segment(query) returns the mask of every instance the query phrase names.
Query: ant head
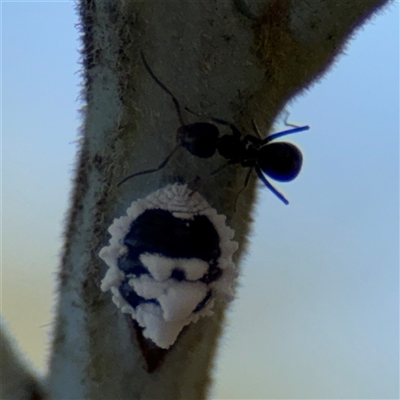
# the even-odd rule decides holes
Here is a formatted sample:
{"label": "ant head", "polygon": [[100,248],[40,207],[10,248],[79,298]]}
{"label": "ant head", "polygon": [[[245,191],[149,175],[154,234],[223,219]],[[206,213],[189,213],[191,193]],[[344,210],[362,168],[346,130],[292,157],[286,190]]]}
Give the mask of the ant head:
{"label": "ant head", "polygon": [[218,128],[213,124],[205,122],[199,122],[182,126],[177,130],[178,139],[182,146],[188,150],[193,155],[202,158],[209,158],[215,154],[219,132]]}
{"label": "ant head", "polygon": [[264,146],[259,150],[257,157],[257,163],[263,172],[274,180],[283,182],[295,179],[301,170],[302,162],[303,157],[301,151],[293,144],[285,142],[274,142],[276,143],[271,143]]}

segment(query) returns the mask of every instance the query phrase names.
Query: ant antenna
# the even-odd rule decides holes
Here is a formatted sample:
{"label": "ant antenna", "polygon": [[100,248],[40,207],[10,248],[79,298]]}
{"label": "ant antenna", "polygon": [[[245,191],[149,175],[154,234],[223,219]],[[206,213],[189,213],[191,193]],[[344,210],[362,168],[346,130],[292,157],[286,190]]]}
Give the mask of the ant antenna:
{"label": "ant antenna", "polygon": [[118,187],[125,182],[137,176],[155,172],[163,168],[169,161],[175,153],[180,147],[180,144],[178,144],[167,157],[157,168],[143,171],[132,174],[127,176],[117,183],[117,187]]}
{"label": "ant antenna", "polygon": [[[173,94],[158,78],[154,73],[147,62],[144,54],[141,49],[140,53],[143,63],[147,71],[153,79],[167,94],[171,96],[176,110],[178,115],[178,119],[183,127],[185,125],[183,119],[180,105],[177,99]],[[178,149],[182,145],[178,144],[160,165],[156,168],[135,173],[127,176],[117,183],[117,187],[121,185],[125,182],[137,176],[146,174],[156,172],[163,168],[167,164]]]}
{"label": "ant antenna", "polygon": [[182,126],[186,125],[184,124],[180,105],[177,99],[173,94],[157,77],[151,69],[147,62],[143,52],[142,49],[140,52],[142,60],[146,69],[155,82],[168,94],[170,95],[174,103],[178,116],[178,118]]}

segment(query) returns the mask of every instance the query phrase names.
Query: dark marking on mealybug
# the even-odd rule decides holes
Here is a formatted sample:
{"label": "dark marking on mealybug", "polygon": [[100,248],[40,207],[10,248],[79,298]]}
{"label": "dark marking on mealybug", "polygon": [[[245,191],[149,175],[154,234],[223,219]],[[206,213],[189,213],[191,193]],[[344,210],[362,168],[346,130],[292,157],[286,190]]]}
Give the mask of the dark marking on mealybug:
{"label": "dark marking on mealybug", "polygon": [[[158,209],[151,209],[145,211],[133,221],[129,230],[123,241],[129,251],[118,259],[118,268],[127,275],[138,277],[142,275],[149,275],[149,271],[141,262],[140,255],[144,253],[161,255],[168,258],[191,259],[196,258],[206,262],[210,265],[207,273],[199,281],[208,284],[218,279],[222,275],[222,271],[216,265],[221,253],[219,246],[220,239],[214,226],[206,216],[200,215],[195,216],[191,219],[183,219],[174,217],[169,211]],[[129,276],[121,284],[119,288],[122,297],[134,308],[145,302],[159,304],[156,300],[147,300],[136,294],[128,282]],[[187,280],[184,271],[175,270],[171,273],[171,278],[178,281]]]}
{"label": "dark marking on mealybug", "polygon": [[150,303],[154,304],[159,305],[158,301],[154,299],[146,299],[136,294],[136,293],[128,283],[129,279],[130,278],[126,278],[121,284],[119,288],[122,297],[134,308],[136,308],[139,304],[146,303]]}
{"label": "dark marking on mealybug", "polygon": [[214,226],[206,216],[200,215],[193,216],[193,219],[183,219],[174,217],[172,213],[168,211],[159,209],[151,209],[145,211],[132,222],[130,229],[124,239],[124,243],[128,249],[128,253],[119,259],[119,268],[126,273],[133,273],[137,275],[138,267],[142,266],[139,260],[140,253],[151,253],[160,254],[166,257],[173,258],[197,258],[207,262],[212,260],[216,261],[220,255],[219,243],[220,241],[218,234]]}
{"label": "dark marking on mealybug", "polygon": [[209,290],[204,298],[197,306],[193,312],[195,313],[203,309],[211,297],[212,296],[212,292],[213,291]]}

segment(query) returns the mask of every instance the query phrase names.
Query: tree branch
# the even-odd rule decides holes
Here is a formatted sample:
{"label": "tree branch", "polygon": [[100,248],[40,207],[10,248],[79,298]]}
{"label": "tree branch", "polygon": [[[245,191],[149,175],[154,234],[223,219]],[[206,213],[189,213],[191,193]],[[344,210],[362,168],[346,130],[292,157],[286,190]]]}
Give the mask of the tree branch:
{"label": "tree branch", "polygon": [[9,400],[40,400],[44,398],[44,389],[42,384],[37,377],[24,358],[19,352],[5,325],[0,318],[0,342],[1,346],[0,395],[2,399]]}
{"label": "tree branch", "polygon": [[[218,155],[206,160],[195,157],[182,147],[166,166],[155,173],[138,176],[117,188],[117,183],[129,174],[158,167],[176,145],[176,133],[180,123],[171,97],[157,85],[146,70],[139,55],[142,50],[156,76],[177,98],[182,108],[186,106],[199,114],[234,122],[243,135],[252,133],[252,118],[266,136],[274,119],[290,99],[313,82],[325,72],[357,26],[386,1],[378,0],[333,3],[329,0],[315,2],[280,0],[265,1],[245,13],[247,1],[242,0],[240,10],[231,2],[208,1],[142,2],[99,0],[82,0],[79,7],[82,21],[85,110],[82,142],[66,232],[66,239],[59,279],[59,300],[49,380],[51,398],[192,399],[205,398],[211,381],[210,372],[223,326],[226,302],[218,302],[213,317],[205,317],[187,327],[167,353],[163,364],[149,375],[131,323],[100,289],[100,283],[108,269],[97,254],[108,243],[107,230],[114,218],[122,216],[133,200],[143,198],[168,184],[187,182],[214,208],[227,217],[227,224],[235,230],[240,250],[234,254],[236,264],[245,250],[255,196],[255,173],[239,198],[235,213],[235,198],[245,182],[247,168],[231,166],[214,175],[210,173],[227,161]],[[182,117],[185,124],[197,122],[200,118],[184,112]]]}

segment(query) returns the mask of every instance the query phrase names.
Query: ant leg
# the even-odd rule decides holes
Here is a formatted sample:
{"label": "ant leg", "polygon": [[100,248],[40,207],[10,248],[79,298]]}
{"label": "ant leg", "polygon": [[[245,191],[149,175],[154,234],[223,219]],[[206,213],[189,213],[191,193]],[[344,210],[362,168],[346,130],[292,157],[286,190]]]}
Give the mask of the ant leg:
{"label": "ant leg", "polygon": [[291,129],[275,133],[270,135],[263,139],[253,119],[251,121],[253,129],[259,138],[251,135],[246,135],[245,140],[251,142],[255,144],[262,145],[266,144],[280,137],[291,134],[303,131],[310,129],[310,126],[302,126],[302,127],[295,125],[287,123],[287,119],[289,115],[287,111],[287,116],[285,120],[284,125],[294,127]]}
{"label": "ant leg", "polygon": [[210,175],[215,175],[230,165],[230,163],[228,162],[224,164],[219,167],[213,171],[212,171]]}
{"label": "ant leg", "polygon": [[253,168],[251,167],[249,170],[248,174],[246,176],[244,185],[242,189],[237,193],[234,204],[234,211],[236,214],[237,207],[236,209],[238,199],[242,192],[244,191],[248,184],[251,173]]}
{"label": "ant leg", "polygon": [[117,186],[119,186],[125,182],[137,176],[146,174],[156,172],[163,168],[169,161],[175,153],[181,146],[178,144],[167,157],[157,168],[143,171],[139,172],[129,175],[118,182]]}
{"label": "ant leg", "polygon": [[268,136],[263,140],[262,144],[266,144],[280,137],[291,134],[303,131],[310,129],[310,127],[308,126],[300,126],[293,124],[289,123],[288,120],[290,114],[288,110],[284,110],[285,117],[284,122],[285,126],[288,126],[293,128],[284,131],[278,132]]}
{"label": "ant leg", "polygon": [[257,175],[261,180],[267,187],[269,189],[285,204],[288,205],[289,203],[289,201],[278,191],[273,187],[265,177],[262,172],[262,171],[259,166],[256,165],[255,167]]}
{"label": "ant leg", "polygon": [[287,126],[293,127],[295,128],[300,126],[293,124],[292,124],[288,122],[289,116],[290,116],[290,112],[286,109],[285,108],[283,112],[285,116],[285,119],[283,121],[286,127]]}
{"label": "ant leg", "polygon": [[[228,162],[224,164],[223,164],[213,171],[205,178],[203,178],[203,182],[210,178],[210,176],[212,176],[216,174],[226,168],[226,167],[231,164]],[[200,182],[201,178],[198,176],[197,176],[189,182],[188,181],[188,185],[196,185]],[[190,196],[197,190],[193,190],[193,192],[188,195]]]}
{"label": "ant leg", "polygon": [[145,67],[147,71],[153,79],[166,93],[170,95],[172,99],[178,115],[178,119],[183,127],[185,125],[183,121],[180,104],[179,103],[177,99],[167,87],[159,80],[151,69],[146,60],[143,51],[140,51],[141,57]]}
{"label": "ant leg", "polygon": [[283,131],[275,133],[266,137],[262,142],[262,144],[266,144],[280,137],[291,134],[303,131],[309,130],[311,128],[308,126],[301,126],[303,127],[298,127]]}
{"label": "ant leg", "polygon": [[[251,119],[251,121],[253,129],[257,135],[259,139],[263,140],[258,128],[253,119]],[[250,134],[249,136],[251,136]]]}
{"label": "ant leg", "polygon": [[251,120],[252,122],[253,128],[256,133],[257,133],[258,137],[251,135],[246,135],[244,139],[244,141],[254,143],[252,144],[260,145],[264,145],[280,137],[291,134],[303,131],[310,129],[310,127],[308,126],[298,127],[297,125],[295,128],[275,133],[266,137],[266,138],[262,139],[260,133],[253,120]]}
{"label": "ant leg", "polygon": [[188,196],[190,197],[195,193],[197,192],[197,188],[201,179],[199,176],[197,176],[189,182],[187,184],[188,187],[192,185],[195,186],[195,189],[194,189],[190,192]]}
{"label": "ant leg", "polygon": [[185,110],[194,115],[198,117],[201,117],[209,119],[209,120],[222,125],[229,126],[232,131],[233,135],[239,138],[241,137],[241,133],[237,127],[231,123],[222,119],[217,118],[199,114],[196,113],[187,107],[185,107]]}

